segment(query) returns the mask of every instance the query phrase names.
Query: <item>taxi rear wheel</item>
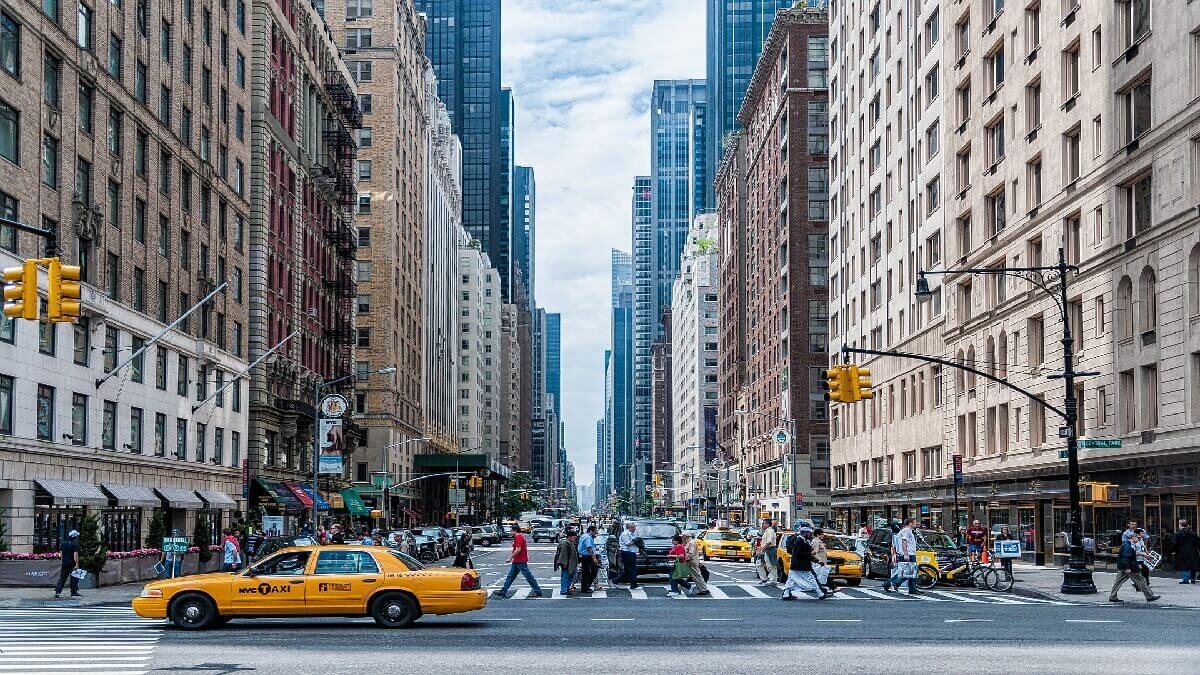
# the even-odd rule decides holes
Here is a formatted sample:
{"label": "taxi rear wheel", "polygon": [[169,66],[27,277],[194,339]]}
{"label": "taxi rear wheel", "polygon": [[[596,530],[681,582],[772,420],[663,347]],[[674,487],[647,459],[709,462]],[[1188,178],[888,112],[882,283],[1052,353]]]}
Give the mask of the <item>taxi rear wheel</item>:
{"label": "taxi rear wheel", "polygon": [[211,599],[203,595],[192,593],[184,595],[172,603],[169,612],[172,623],[183,630],[202,630],[211,626],[220,618],[217,610]]}
{"label": "taxi rear wheel", "polygon": [[388,628],[405,628],[418,618],[419,611],[414,601],[409,597],[401,593],[385,593],[377,598],[372,605],[372,615],[378,625]]}

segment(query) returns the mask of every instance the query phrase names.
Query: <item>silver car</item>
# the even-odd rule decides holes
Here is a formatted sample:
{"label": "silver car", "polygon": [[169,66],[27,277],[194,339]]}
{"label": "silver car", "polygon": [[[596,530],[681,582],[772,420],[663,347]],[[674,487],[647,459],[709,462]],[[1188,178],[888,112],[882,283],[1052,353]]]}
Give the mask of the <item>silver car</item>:
{"label": "silver car", "polygon": [[500,543],[501,536],[493,525],[471,527],[472,542],[479,545],[488,546]]}

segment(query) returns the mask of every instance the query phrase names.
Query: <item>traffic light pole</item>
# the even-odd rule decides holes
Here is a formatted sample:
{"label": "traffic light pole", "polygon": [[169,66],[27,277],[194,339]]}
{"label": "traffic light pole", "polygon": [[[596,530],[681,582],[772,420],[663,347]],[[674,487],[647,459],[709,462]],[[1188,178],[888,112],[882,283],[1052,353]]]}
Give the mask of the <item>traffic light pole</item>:
{"label": "traffic light pole", "polygon": [[48,257],[57,257],[59,254],[58,239],[58,235],[57,231],[35,227],[18,221],[6,218],[0,217],[0,225],[7,226],[28,233],[36,235],[45,239],[44,250],[44,254]]}

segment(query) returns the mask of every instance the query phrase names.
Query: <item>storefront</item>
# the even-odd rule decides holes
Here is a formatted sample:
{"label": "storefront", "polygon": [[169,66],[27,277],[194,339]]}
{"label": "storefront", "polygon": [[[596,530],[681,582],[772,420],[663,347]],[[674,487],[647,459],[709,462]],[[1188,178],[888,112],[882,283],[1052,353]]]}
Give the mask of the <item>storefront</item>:
{"label": "storefront", "polygon": [[369,524],[371,510],[364,502],[355,488],[347,488],[340,491],[339,495],[343,503],[342,515],[341,513],[337,519],[347,525],[345,521],[348,516],[348,524],[355,525]]}
{"label": "storefront", "polygon": [[[500,517],[499,506],[504,485],[511,474],[509,469],[483,454],[431,454],[415,456],[414,469],[419,479],[418,484],[425,521],[447,526],[498,522]],[[481,487],[469,487],[466,483],[472,476],[484,479]],[[452,491],[449,482],[455,478],[455,487]]]}
{"label": "storefront", "polygon": [[80,530],[87,508],[102,509],[109,506],[109,498],[97,487],[91,484],[61,480],[35,479],[34,506],[33,553],[50,553],[59,551],[63,540],[70,530]]}
{"label": "storefront", "polygon": [[[285,534],[298,532],[302,524],[307,521],[308,515],[299,499],[281,482],[268,481],[261,478],[255,478],[251,486],[251,502],[262,516],[274,516],[282,519],[282,525],[275,534]],[[274,518],[270,522],[277,522]],[[277,527],[272,527],[272,532]]]}

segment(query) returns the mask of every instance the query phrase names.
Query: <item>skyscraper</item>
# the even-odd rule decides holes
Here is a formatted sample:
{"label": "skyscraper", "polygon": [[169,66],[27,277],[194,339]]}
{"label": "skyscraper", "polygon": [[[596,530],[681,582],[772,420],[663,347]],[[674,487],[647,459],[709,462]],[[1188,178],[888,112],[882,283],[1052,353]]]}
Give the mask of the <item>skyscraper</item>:
{"label": "skyscraper", "polygon": [[545,328],[546,332],[545,345],[546,358],[545,383],[546,393],[552,396],[561,418],[562,399],[561,394],[561,313],[554,312],[545,314]]}
{"label": "skyscraper", "polygon": [[654,83],[651,105],[651,174],[643,190],[641,178],[635,179],[633,225],[636,270],[634,443],[641,468],[637,485],[642,485],[648,471],[652,432],[652,378],[651,345],[663,335],[659,319],[671,302],[672,285],[679,272],[679,262],[690,224],[696,215],[709,209],[709,182],[705,151],[707,132],[706,84],[704,80],[661,80]]}
{"label": "skyscraper", "polygon": [[514,277],[520,280],[520,286],[526,289],[531,307],[535,301],[535,259],[534,261],[536,222],[536,182],[534,168],[516,165],[513,177],[513,214],[511,239],[512,243],[512,266]]}
{"label": "skyscraper", "polygon": [[517,302],[518,295],[527,298],[519,302],[530,308],[532,306],[526,299],[532,294],[529,288],[522,288],[520,292],[514,290],[512,249],[513,243],[513,225],[515,221],[515,205],[513,201],[515,165],[515,98],[510,87],[501,87],[499,100],[500,136],[499,148],[500,152],[499,177],[494,186],[498,193],[499,203],[499,227],[493,230],[492,235],[499,247],[500,256],[495,263],[501,275],[503,297],[509,302]]}
{"label": "skyscraper", "polygon": [[611,435],[613,482],[613,487],[619,491],[629,489],[634,485],[633,382],[633,301],[634,287],[632,275],[632,257],[629,253],[613,249],[611,256],[612,313],[611,334],[611,360],[609,364],[612,392],[608,428]]}
{"label": "skyscraper", "polygon": [[439,84],[439,95],[450,113],[454,133],[460,137],[463,145],[463,224],[470,236],[481,241],[483,249],[501,273],[501,286],[506,298],[509,285],[507,269],[503,269],[502,261],[508,261],[509,233],[501,230],[501,119],[503,112],[500,81],[501,0],[415,0],[416,9],[427,14],[426,55],[434,66]]}

